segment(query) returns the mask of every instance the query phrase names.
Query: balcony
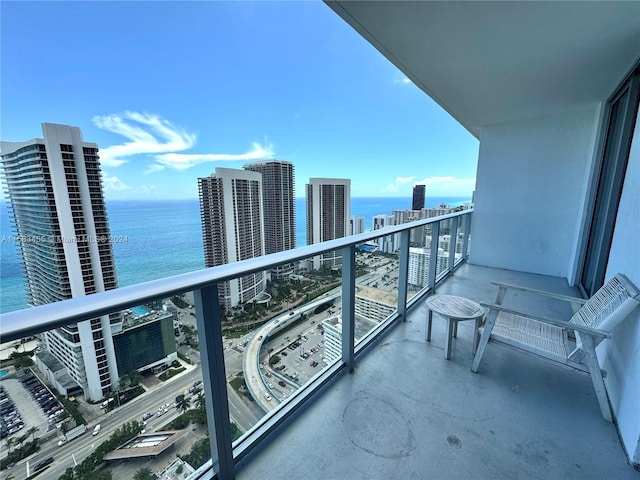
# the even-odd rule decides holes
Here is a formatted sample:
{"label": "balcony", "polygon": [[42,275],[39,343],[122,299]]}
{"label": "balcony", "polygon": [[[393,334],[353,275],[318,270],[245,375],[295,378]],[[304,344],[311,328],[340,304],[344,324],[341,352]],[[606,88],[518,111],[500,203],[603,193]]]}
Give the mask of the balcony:
{"label": "balcony", "polygon": [[[628,465],[614,425],[603,421],[589,376],[501,346],[489,344],[478,374],[471,373],[473,322],[461,322],[453,347],[451,360],[444,360],[445,321],[435,315],[430,344],[425,341],[426,307],[421,300],[409,313],[406,322],[401,322],[357,358],[354,372],[338,375],[295,419],[288,422],[239,465],[236,479],[270,478],[276,471],[279,478],[327,479],[350,478],[428,478],[449,479],[472,478],[598,478],[639,479],[640,473]],[[479,302],[495,298],[496,289],[490,281],[508,282],[568,295],[576,295],[563,279],[465,264],[438,286],[437,293],[461,295]],[[512,305],[545,315],[567,317],[570,313],[563,304],[555,301],[535,303],[529,298],[517,298]]]}
{"label": "balcony", "polygon": [[[472,211],[467,210],[271,255],[3,315],[3,343],[54,328],[119,311],[192,290],[200,349],[194,364],[176,381],[160,389],[152,386],[141,397],[107,415],[99,411],[92,422],[102,422],[101,442],[122,423],[138,419],[156,402],[165,406],[153,419],[161,429],[173,398],[196,378],[204,383],[207,423],[210,450],[207,461],[189,478],[268,478],[274,474],[291,478],[509,478],[517,476],[528,478],[640,478],[640,474],[628,465],[615,426],[603,420],[588,376],[490,344],[478,374],[471,374],[473,323],[461,321],[451,360],[444,360],[444,321],[435,316],[431,343],[425,342],[425,297],[432,292],[461,295],[476,301],[491,301],[496,293],[490,281],[503,281],[566,294],[575,294],[564,279],[465,264],[469,249]],[[244,426],[240,420],[248,414],[232,411],[239,403],[228,382],[233,352],[222,335],[218,283],[337,250],[342,253],[341,286],[326,298],[341,295],[342,357],[319,367],[289,395],[271,398],[278,374],[249,386],[255,402],[251,411],[266,410]],[[356,293],[365,276],[357,276],[356,247],[376,239],[385,244],[395,237],[398,254],[384,257],[392,274],[386,282],[396,289],[397,307],[392,314],[369,330],[359,332],[356,323]],[[437,260],[427,264],[423,289],[410,285],[410,240],[418,231],[424,240],[423,254]],[[155,473],[171,460],[160,454],[152,459],[131,459],[128,464],[109,463],[115,478],[129,478],[142,466],[152,466]],[[555,301],[536,303],[522,295],[509,304],[545,315],[568,318],[569,311]],[[256,366],[268,365],[262,334],[255,332],[243,357],[261,377]],[[41,461],[53,453],[57,460],[49,466],[51,475],[61,475],[71,463],[47,445],[32,463]],[[186,436],[168,457],[174,458],[194,441]],[[460,255],[440,255],[444,242]],[[283,319],[301,313],[297,308],[281,313]],[[241,436],[232,436],[233,421],[241,426]],[[91,452],[75,451],[78,462]],[[257,345],[258,357],[251,355],[251,345]],[[77,443],[78,449],[87,449],[86,443]]]}

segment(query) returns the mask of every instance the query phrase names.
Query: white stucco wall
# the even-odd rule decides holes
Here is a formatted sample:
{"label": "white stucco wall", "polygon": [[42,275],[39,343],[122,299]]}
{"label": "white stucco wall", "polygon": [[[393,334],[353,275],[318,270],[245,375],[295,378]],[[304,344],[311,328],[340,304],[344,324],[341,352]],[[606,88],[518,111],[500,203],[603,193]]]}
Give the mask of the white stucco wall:
{"label": "white stucco wall", "polygon": [[470,263],[500,268],[568,278],[574,254],[576,232],[579,224],[584,187],[593,154],[599,110],[597,104],[590,107],[554,116],[483,128],[481,132],[474,211],[471,234],[472,240]]}
{"label": "white stucco wall", "polygon": [[[611,340],[603,345],[598,352],[603,368],[609,373],[605,381],[613,410],[616,417],[621,438],[631,462],[640,466],[640,307],[636,309],[613,333]],[[640,114],[637,120],[624,184],[615,227],[613,240],[606,272],[606,280],[618,272],[625,274],[636,286],[640,286]]]}

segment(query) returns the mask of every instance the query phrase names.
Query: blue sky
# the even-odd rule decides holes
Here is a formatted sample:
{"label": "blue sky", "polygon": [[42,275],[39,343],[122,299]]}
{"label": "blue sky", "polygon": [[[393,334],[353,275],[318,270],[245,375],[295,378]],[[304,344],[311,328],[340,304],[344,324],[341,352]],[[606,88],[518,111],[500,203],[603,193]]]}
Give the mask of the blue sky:
{"label": "blue sky", "polygon": [[111,199],[170,198],[197,198],[197,178],[210,175],[216,167],[241,168],[247,162],[271,158],[294,162],[296,170],[296,196],[304,197],[304,185],[310,177],[351,178],[353,196],[410,196],[413,184],[427,183],[427,196],[471,196],[474,186],[479,142],[413,84],[387,60],[322,2],[296,2],[1,2],[1,140],[22,141],[41,136],[41,122],[61,123],[81,127],[85,140],[99,144],[106,198]]}

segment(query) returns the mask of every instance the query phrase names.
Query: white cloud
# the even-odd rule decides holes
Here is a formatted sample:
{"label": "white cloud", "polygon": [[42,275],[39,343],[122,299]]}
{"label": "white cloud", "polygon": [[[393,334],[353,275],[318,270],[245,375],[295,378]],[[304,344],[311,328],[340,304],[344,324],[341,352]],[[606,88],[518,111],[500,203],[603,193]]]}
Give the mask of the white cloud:
{"label": "white cloud", "polygon": [[257,142],[253,142],[250,150],[244,153],[238,154],[196,154],[168,153],[155,156],[157,162],[162,166],[169,167],[178,170],[184,170],[200,164],[208,162],[227,161],[245,161],[258,160],[274,156],[273,146],[269,143],[262,145]]}
{"label": "white cloud", "polygon": [[409,78],[405,77],[401,78],[403,79],[394,79],[393,82],[395,84],[399,84],[404,85],[411,84],[412,82]]}
{"label": "white cloud", "polygon": [[413,181],[415,177],[413,176],[409,176],[411,177],[397,177],[395,181],[397,183],[403,184],[405,183],[409,183]]}
{"label": "white cloud", "polygon": [[411,188],[415,185],[426,185],[426,192],[427,196],[458,196],[471,195],[475,187],[475,178],[460,178],[452,176],[434,177],[426,177],[418,181],[413,177],[398,177],[391,183],[384,188],[385,192],[404,194],[411,195]]}
{"label": "white cloud", "polygon": [[274,156],[273,145],[267,142],[263,145],[257,142],[252,143],[251,149],[243,153],[179,153],[194,147],[198,136],[154,114],[127,111],[122,115],[114,114],[94,117],[93,121],[96,126],[110,132],[118,134],[130,140],[122,144],[101,148],[100,153],[101,164],[107,167],[117,167],[128,162],[130,157],[143,154],[152,155],[153,162],[145,168],[145,173],[153,173],[169,168],[181,171],[205,162],[228,161],[243,161],[258,160]]}
{"label": "white cloud", "polygon": [[470,195],[475,188],[476,178],[462,178],[451,176],[444,176],[442,177],[427,177],[421,180],[414,182],[414,185],[421,184],[426,185],[426,191],[427,195],[443,196],[450,195],[454,196],[463,195]]}
{"label": "white cloud", "polygon": [[191,148],[195,143],[197,137],[181,128],[174,125],[156,115],[145,113],[131,112],[127,111],[122,116],[114,114],[94,117],[93,121],[96,126],[105,130],[121,135],[131,141],[121,144],[100,149],[100,158],[103,165],[116,167],[128,162],[127,158],[139,154],[159,153],[179,151]]}
{"label": "white cloud", "polygon": [[146,168],[144,172],[145,174],[149,174],[165,170],[165,166],[157,163],[152,163]]}
{"label": "white cloud", "polygon": [[106,174],[103,178],[103,187],[105,191],[119,191],[128,190],[132,188],[123,182],[117,177],[115,176],[106,176]]}

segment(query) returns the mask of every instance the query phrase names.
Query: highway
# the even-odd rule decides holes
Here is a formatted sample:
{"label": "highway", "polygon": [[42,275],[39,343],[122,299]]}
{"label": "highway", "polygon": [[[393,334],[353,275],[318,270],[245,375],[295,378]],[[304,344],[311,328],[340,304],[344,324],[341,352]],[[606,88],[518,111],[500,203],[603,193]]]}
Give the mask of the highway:
{"label": "highway", "polygon": [[262,373],[264,366],[259,362],[262,345],[270,334],[272,330],[276,328],[281,321],[313,310],[320,305],[327,302],[341,297],[341,292],[339,287],[331,292],[323,295],[310,303],[303,305],[281,314],[266,323],[255,331],[246,347],[243,357],[243,367],[245,382],[248,388],[256,402],[266,412],[268,412],[276,407],[280,403],[280,399],[274,397],[267,384],[268,382]]}

